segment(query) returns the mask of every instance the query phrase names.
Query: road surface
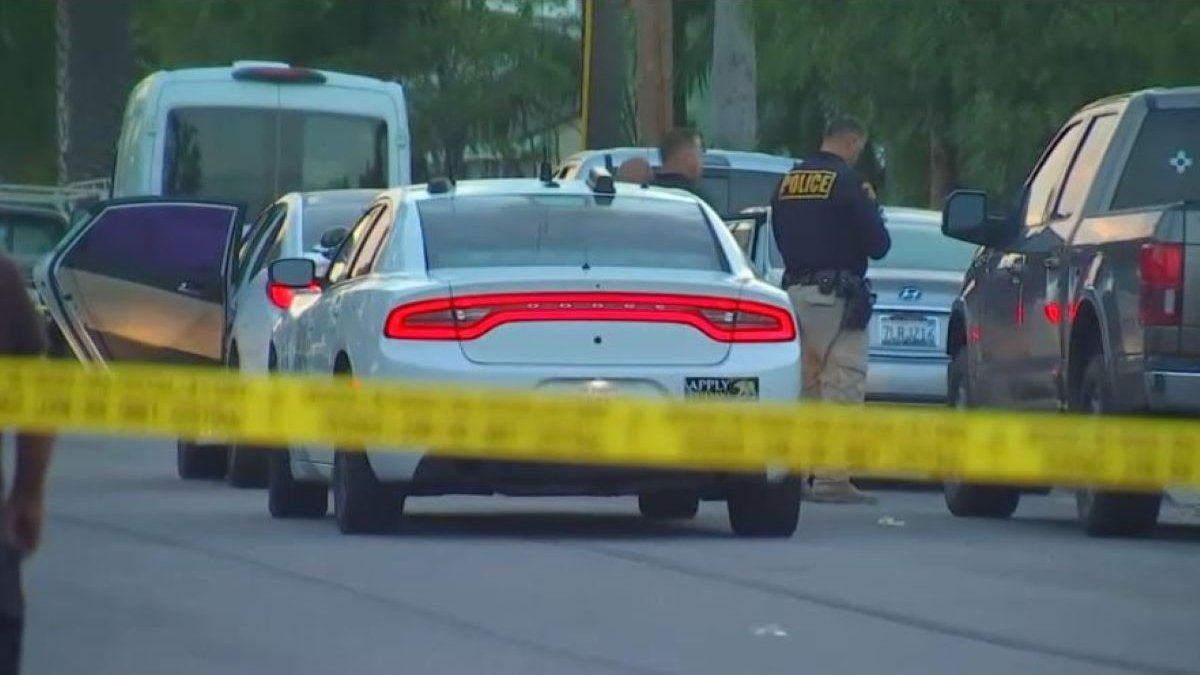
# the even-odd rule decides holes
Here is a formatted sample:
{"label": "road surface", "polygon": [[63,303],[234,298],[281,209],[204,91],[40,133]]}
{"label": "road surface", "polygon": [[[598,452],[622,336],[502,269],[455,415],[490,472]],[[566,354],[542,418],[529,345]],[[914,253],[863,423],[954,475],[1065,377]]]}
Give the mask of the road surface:
{"label": "road surface", "polygon": [[789,541],[741,541],[730,536],[723,505],[707,503],[696,521],[680,525],[649,524],[637,517],[635,500],[426,499],[409,501],[412,520],[396,535],[348,539],[331,522],[278,522],[267,517],[264,491],[238,491],[218,483],[183,483],[174,477],[173,446],[160,442],[78,439],[65,442],[54,470],[45,546],[27,568],[29,612],[25,673],[62,675],[321,674],[634,674],[727,675],[735,673],[1039,674],[1200,673],[1200,517],[1178,509],[1150,541],[1087,540],[1074,524],[1072,502],[1057,495],[1026,500],[1012,522],[970,522],[947,516],[938,494],[886,492],[874,506],[805,506],[799,535]]}

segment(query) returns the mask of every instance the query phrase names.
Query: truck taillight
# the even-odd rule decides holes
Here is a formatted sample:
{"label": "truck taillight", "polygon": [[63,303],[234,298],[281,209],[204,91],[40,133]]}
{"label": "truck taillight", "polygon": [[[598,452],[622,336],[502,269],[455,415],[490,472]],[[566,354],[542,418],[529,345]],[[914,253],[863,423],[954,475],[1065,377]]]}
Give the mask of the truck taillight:
{"label": "truck taillight", "polygon": [[797,329],[790,310],[772,304],[721,297],[643,293],[552,292],[479,295],[421,301],[400,306],[392,310],[385,323],[384,336],[392,339],[472,341],[505,324],[532,322],[593,321],[674,324],[691,326],[715,341],[727,343],[759,343],[788,342],[796,339]]}
{"label": "truck taillight", "polygon": [[1143,245],[1140,252],[1139,269],[1140,291],[1139,313],[1142,326],[1180,326],[1183,303],[1182,299],[1184,283],[1184,249],[1181,243],[1148,243]]}

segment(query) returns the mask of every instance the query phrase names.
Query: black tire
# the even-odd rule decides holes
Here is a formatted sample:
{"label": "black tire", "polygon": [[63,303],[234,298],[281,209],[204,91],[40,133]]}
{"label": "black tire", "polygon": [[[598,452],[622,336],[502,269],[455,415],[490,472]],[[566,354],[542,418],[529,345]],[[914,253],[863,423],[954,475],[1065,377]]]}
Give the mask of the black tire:
{"label": "black tire", "polygon": [[676,492],[658,492],[639,495],[639,509],[642,516],[649,519],[664,520],[679,520],[692,519],[697,515],[699,508],[699,498],[692,494]]}
{"label": "black tire", "polygon": [[337,451],[335,455],[333,473],[334,514],[340,531],[344,534],[371,534],[391,531],[398,526],[403,511],[404,499],[403,493],[377,480],[365,453]]}
{"label": "black tire", "polygon": [[328,510],[328,487],[322,483],[296,481],[291,469],[290,462],[290,453],[286,448],[271,452],[268,458],[268,501],[269,511],[272,517],[280,519],[316,519],[324,517]]}
{"label": "black tire", "polygon": [[224,477],[227,469],[227,445],[201,445],[177,439],[177,472],[180,478],[186,480],[219,480]]}
{"label": "black tire", "polygon": [[228,466],[225,480],[232,486],[238,488],[262,488],[267,487],[269,481],[270,465],[270,449],[239,444],[231,444],[228,453]]}
{"label": "black tire", "polygon": [[739,488],[728,497],[727,505],[730,523],[734,534],[740,537],[773,538],[790,538],[798,528],[802,494],[802,480],[792,478],[779,482],[761,482]]}
{"label": "black tire", "polygon": [[[1021,493],[1019,488],[1006,486],[946,481],[943,485],[944,500],[949,510],[955,517],[1004,519],[1013,515],[1019,505]],[[953,408],[964,410],[973,407],[973,400],[967,358],[967,349],[963,346],[955,353],[947,372],[947,404]]]}
{"label": "black tire", "polygon": [[[1156,527],[1160,514],[1162,499],[1162,492],[1120,492],[1104,490],[1080,489],[1076,494],[1077,513],[1085,533],[1092,537],[1137,537],[1146,535]],[[1107,381],[1103,354],[1093,355],[1084,371],[1077,398],[1077,412],[1095,415],[1104,415],[1112,410],[1111,398]]]}

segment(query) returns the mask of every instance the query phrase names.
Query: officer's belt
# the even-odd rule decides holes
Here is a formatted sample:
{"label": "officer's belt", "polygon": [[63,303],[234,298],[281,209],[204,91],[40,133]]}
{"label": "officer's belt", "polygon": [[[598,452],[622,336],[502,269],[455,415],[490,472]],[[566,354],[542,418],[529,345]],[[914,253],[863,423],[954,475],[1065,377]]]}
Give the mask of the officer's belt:
{"label": "officer's belt", "polygon": [[852,279],[857,280],[863,278],[857,274],[848,270],[828,269],[810,269],[794,272],[788,271],[784,273],[783,284],[785,288],[796,285],[807,286],[818,285],[820,277],[833,277],[835,281],[843,279]]}

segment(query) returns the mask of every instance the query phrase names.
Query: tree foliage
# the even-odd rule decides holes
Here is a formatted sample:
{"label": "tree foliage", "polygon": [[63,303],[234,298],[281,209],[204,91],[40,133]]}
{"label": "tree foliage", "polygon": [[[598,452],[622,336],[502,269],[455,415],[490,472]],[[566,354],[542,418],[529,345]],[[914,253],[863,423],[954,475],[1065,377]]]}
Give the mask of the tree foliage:
{"label": "tree foliage", "polygon": [[562,4],[560,0],[509,0],[508,11],[495,11],[496,3],[485,0],[317,0],[141,0],[138,25],[144,69],[226,63],[239,59],[266,59],[369,74],[403,82],[408,88],[417,177],[424,173],[419,164],[426,150],[440,159],[440,171],[460,173],[464,154],[469,146],[489,147],[505,155],[515,154],[514,139],[541,132],[576,116],[580,53],[577,41],[558,27],[547,26],[534,19],[534,10]]}
{"label": "tree foliage", "polygon": [[46,0],[4,0],[0,5],[0,85],[5,89],[0,98],[0,181],[29,182],[52,182],[55,174],[54,152],[56,133],[55,102],[54,3]]}
{"label": "tree foliage", "polygon": [[1160,0],[1151,12],[1146,4],[1121,0],[1008,0],[984,3],[975,0],[756,0],[763,142],[798,152],[809,151],[819,139],[820,122],[830,112],[845,111],[864,117],[887,152],[888,198],[894,202],[938,206],[945,191],[963,183],[1010,195],[1029,171],[1045,141],[1072,111],[1093,99],[1150,86],[1181,84],[1197,80],[1199,46],[1191,36],[1200,19],[1200,5],[1186,0]]}

